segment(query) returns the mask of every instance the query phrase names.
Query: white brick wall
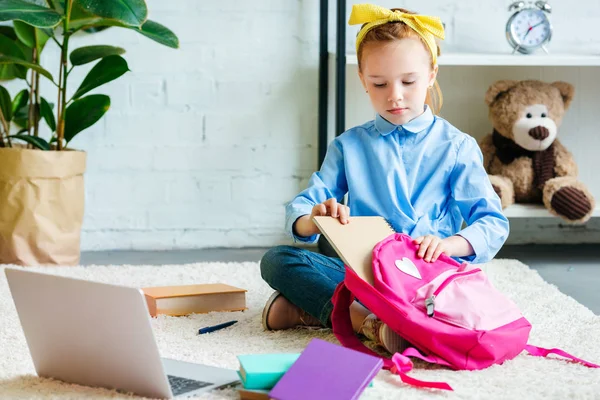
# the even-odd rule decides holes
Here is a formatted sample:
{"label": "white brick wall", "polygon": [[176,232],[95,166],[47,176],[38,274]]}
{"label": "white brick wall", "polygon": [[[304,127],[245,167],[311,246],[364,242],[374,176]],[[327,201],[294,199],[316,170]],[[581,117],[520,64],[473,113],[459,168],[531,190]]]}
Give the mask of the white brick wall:
{"label": "white brick wall", "polygon": [[[111,95],[111,109],[99,123],[75,139],[72,146],[88,151],[89,162],[86,178],[86,209],[82,240],[82,250],[113,249],[164,249],[179,248],[267,246],[288,242],[283,230],[285,203],[306,186],[308,178],[317,165],[317,113],[319,0],[219,0],[149,0],[149,17],[171,28],[180,37],[180,50],[169,49],[133,32],[115,28],[93,35],[79,35],[71,40],[71,48],[92,44],[110,44],[124,47],[131,72],[94,92]],[[385,0],[377,3],[388,7],[399,6],[443,17],[448,24],[446,49],[482,50],[505,49],[504,29],[509,1],[450,0],[407,0],[399,3]],[[552,48],[597,51],[600,43],[595,27],[600,21],[600,6],[596,0],[581,1],[575,7],[565,0],[551,2],[554,7],[553,20],[556,30]],[[50,43],[43,55],[43,64],[57,75],[56,52]],[[78,87],[89,67],[74,69],[69,88],[71,93]],[[330,1],[330,51],[335,49],[334,27],[335,1]],[[347,28],[348,49],[353,49],[355,28]],[[56,96],[51,86],[44,82],[48,100],[55,102]],[[16,94],[17,85],[11,82],[8,87]]]}
{"label": "white brick wall", "polygon": [[125,56],[132,72],[101,90],[112,96],[112,108],[95,132],[85,132],[73,145],[89,152],[89,167],[86,175],[87,202],[82,249],[160,249],[229,246],[266,246],[287,241],[282,229],[285,202],[305,186],[309,175],[316,166],[318,2],[262,1],[249,3],[242,1],[200,2],[191,0],[174,2],[149,1],[150,18],[163,23],[177,33],[181,42],[180,50],[172,50],[122,30],[107,31],[79,41],[81,45],[89,41],[119,45],[127,49]]}

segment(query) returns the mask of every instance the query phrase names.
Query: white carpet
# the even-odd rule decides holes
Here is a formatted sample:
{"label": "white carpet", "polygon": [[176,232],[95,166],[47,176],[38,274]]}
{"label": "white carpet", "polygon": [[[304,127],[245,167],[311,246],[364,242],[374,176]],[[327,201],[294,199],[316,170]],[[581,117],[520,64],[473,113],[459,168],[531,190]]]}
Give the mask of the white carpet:
{"label": "white carpet", "polygon": [[[261,280],[257,263],[204,263],[179,266],[110,266],[33,268],[49,273],[138,287],[157,285],[223,282],[248,289],[247,298],[249,310],[242,313],[216,313],[186,317],[161,317],[152,321],[161,354],[166,357],[232,368],[238,368],[236,354],[272,352],[300,352],[313,336],[336,342],[335,338],[329,331],[317,332],[303,331],[263,332],[260,322],[261,308],[272,290]],[[430,391],[408,387],[385,370],[378,375],[373,386],[365,391],[362,399],[410,398],[415,399],[435,398],[530,399],[600,399],[600,369],[590,369],[558,359],[543,359],[523,354],[505,364],[474,372],[429,369],[420,362],[412,373],[415,378],[434,381],[446,381],[454,387],[454,392]],[[537,273],[518,261],[510,260],[496,260],[483,266],[493,283],[516,302],[533,325],[530,343],[544,347],[558,347],[590,361],[600,364],[600,317],[541,279]],[[1,267],[0,277],[0,398],[20,399],[41,398],[73,399],[88,398],[126,398],[127,396],[109,390],[88,388],[40,378],[36,376],[8,288],[4,272]],[[232,328],[200,337],[196,333],[199,327],[223,322],[232,319],[240,320]],[[206,394],[203,398],[237,398],[237,393],[231,389]]]}

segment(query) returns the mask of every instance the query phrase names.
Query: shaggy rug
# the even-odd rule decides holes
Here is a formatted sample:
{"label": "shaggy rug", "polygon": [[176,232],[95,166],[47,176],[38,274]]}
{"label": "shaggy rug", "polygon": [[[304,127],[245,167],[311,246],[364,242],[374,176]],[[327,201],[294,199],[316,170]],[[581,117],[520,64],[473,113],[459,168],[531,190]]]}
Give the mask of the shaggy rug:
{"label": "shaggy rug", "polygon": [[[263,305],[272,291],[261,279],[258,263],[202,263],[185,265],[137,266],[38,267],[32,269],[54,274],[135,287],[216,282],[222,282],[248,289],[247,296],[248,310],[244,312],[200,314],[184,317],[158,317],[152,323],[162,356],[182,360],[232,368],[238,368],[236,354],[283,352],[300,352],[314,336],[336,343],[336,339],[329,330],[319,331],[297,330],[293,331],[263,332],[260,317]],[[554,357],[546,359],[533,357],[524,353],[509,362],[480,371],[454,371],[431,367],[415,361],[415,369],[411,373],[415,378],[432,381],[446,381],[454,388],[454,392],[426,390],[409,387],[387,371],[380,372],[371,387],[364,392],[362,399],[424,398],[453,399],[481,398],[486,399],[525,398],[530,399],[600,398],[600,369],[592,369]],[[482,266],[495,286],[514,300],[533,325],[529,343],[544,347],[558,347],[592,362],[600,363],[600,317],[547,283],[534,271],[516,260],[495,260]],[[20,399],[43,398],[70,399],[93,398],[128,398],[123,394],[104,389],[90,388],[37,377],[28,350],[10,294],[2,266],[0,275],[0,398]],[[207,335],[197,335],[198,328],[227,321],[233,319],[240,321],[233,327]],[[225,389],[204,395],[208,399],[235,399],[238,395],[234,389]]]}

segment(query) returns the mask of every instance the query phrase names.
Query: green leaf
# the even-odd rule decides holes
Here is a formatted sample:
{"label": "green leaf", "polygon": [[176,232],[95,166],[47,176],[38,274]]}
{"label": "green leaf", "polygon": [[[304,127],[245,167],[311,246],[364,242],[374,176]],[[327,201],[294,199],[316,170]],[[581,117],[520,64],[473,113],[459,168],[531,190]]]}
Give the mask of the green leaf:
{"label": "green leaf", "polygon": [[65,112],[65,127],[64,138],[67,143],[71,141],[78,133],[88,128],[97,122],[106,112],[110,106],[110,97],[100,94],[95,94],[84,97],[75,101],[68,106]]}
{"label": "green leaf", "polygon": [[26,131],[29,127],[29,108],[28,104],[25,104],[25,105],[13,113],[13,118],[12,122],[19,127],[24,128]]}
{"label": "green leaf", "polygon": [[173,48],[179,48],[179,40],[177,36],[170,30],[166,27],[154,21],[147,20],[141,28],[130,28],[155,41],[166,46]]}
{"label": "green leaf", "polygon": [[95,88],[113,80],[119,77],[129,70],[126,62],[120,55],[112,55],[103,58],[93,67],[87,75],[82,83],[73,96],[73,100],[80,97],[84,94]]}
{"label": "green leaf", "polygon": [[38,54],[41,54],[42,51],[45,46],[51,35],[48,34],[46,29],[35,28],[36,37],[36,41],[38,48]]}
{"label": "green leaf", "polygon": [[142,26],[147,18],[148,12],[146,4],[144,0],[114,0],[110,1],[102,0],[76,0],[87,12],[104,19],[114,20],[129,26]]}
{"label": "green leaf", "polygon": [[22,0],[27,3],[33,4],[44,7],[48,7],[48,2],[45,0]]}
{"label": "green leaf", "polygon": [[99,28],[105,28],[111,26],[121,27],[134,30],[139,33],[159,43],[172,48],[179,48],[179,39],[173,32],[166,27],[154,21],[148,20],[143,24],[141,28],[136,26],[129,26],[114,20],[104,19],[80,12],[77,19],[70,21],[70,28],[74,30],[84,29],[89,32],[102,30]]}
{"label": "green leaf", "polygon": [[36,0],[38,1],[42,1],[47,4],[49,3],[52,9],[53,9],[57,12],[62,15],[64,14],[64,1],[66,0]]}
{"label": "green leaf", "polygon": [[[15,112],[13,113],[13,117],[12,122],[19,127],[23,128],[28,131],[30,122],[29,117],[29,104],[27,103]],[[39,123],[41,116],[39,110],[39,104],[37,107],[38,111],[35,115],[34,125]]]}
{"label": "green leaf", "polygon": [[35,38],[34,27],[26,23],[21,21],[15,20],[13,24],[17,37],[26,45],[30,48],[33,48],[35,45]]}
{"label": "green leaf", "polygon": [[90,13],[81,7],[79,1],[75,1],[72,7],[71,18],[69,24],[70,29],[74,31],[83,29],[87,32],[101,31],[101,30],[111,26],[116,26],[134,30],[161,44],[174,48],[178,48],[179,41],[176,35],[166,27],[156,22],[147,19],[142,26],[131,26],[114,19],[106,19]]}
{"label": "green leaf", "polygon": [[[32,62],[32,58],[33,54],[31,49],[18,39],[15,42],[15,43],[19,49],[20,49],[23,54],[23,58],[19,57],[16,57],[22,59],[28,62]],[[26,73],[26,68],[22,66],[17,66],[20,68]]]}
{"label": "green leaf", "polygon": [[0,54],[10,56],[16,57],[25,60],[24,53],[21,49],[17,44],[18,40],[16,39],[12,39],[4,35],[0,35]]}
{"label": "green leaf", "polygon": [[0,35],[1,35],[5,36],[14,41],[17,40],[17,36],[13,28],[14,27],[4,25],[0,26]]}
{"label": "green leaf", "polygon": [[72,4],[70,19],[69,24],[69,29],[76,31],[87,25],[95,25],[97,22],[102,20],[102,18],[94,15],[85,10],[82,6],[79,1],[74,1]]}
{"label": "green leaf", "polygon": [[39,137],[29,135],[15,134],[17,135],[12,135],[8,137],[18,139],[25,141],[27,143],[32,145],[41,150],[50,150],[50,144],[45,140]]}
{"label": "green leaf", "polygon": [[51,73],[40,66],[36,64],[31,63],[15,57],[11,57],[3,55],[0,58],[0,65],[9,65],[16,64],[24,66],[27,68],[35,70],[46,77],[54,83]]}
{"label": "green leaf", "polygon": [[13,23],[15,31],[19,39],[23,43],[28,47],[32,49],[35,47],[37,47],[38,57],[49,38],[49,37],[42,29],[36,28],[24,22],[20,21],[14,21]]}
{"label": "green leaf", "polygon": [[54,36],[54,30],[51,28],[36,28],[40,30],[50,38],[50,37]]}
{"label": "green leaf", "polygon": [[16,114],[18,110],[27,105],[29,100],[29,91],[26,89],[22,89],[14,98],[12,104],[12,114]]}
{"label": "green leaf", "polygon": [[5,121],[7,121],[7,122],[12,120],[12,107],[11,98],[9,93],[5,87],[1,86],[0,87],[0,108],[4,117]]}
{"label": "green leaf", "polygon": [[110,28],[112,26],[92,26],[84,29],[84,32],[92,34],[93,33],[97,33]]}
{"label": "green leaf", "polygon": [[52,110],[53,108],[53,104],[47,102],[42,96],[41,100],[40,109],[40,113],[53,133],[56,129],[56,123],[54,115]]}
{"label": "green leaf", "polygon": [[2,0],[0,11],[0,21],[19,20],[40,28],[50,28],[54,27],[60,23],[62,16],[50,8],[44,7],[21,0]]}
{"label": "green leaf", "polygon": [[125,49],[118,47],[103,45],[96,45],[92,46],[88,46],[79,48],[74,50],[70,55],[70,60],[73,65],[82,65],[110,55],[119,55],[125,53]]}
{"label": "green leaf", "polygon": [[[0,57],[4,56],[11,57],[21,60],[25,60],[25,56],[22,51],[16,43],[19,41],[14,41],[5,36],[0,35]],[[14,63],[8,63],[4,64],[0,64],[0,80],[8,80],[16,78],[25,79],[26,77],[26,68],[25,68]]]}

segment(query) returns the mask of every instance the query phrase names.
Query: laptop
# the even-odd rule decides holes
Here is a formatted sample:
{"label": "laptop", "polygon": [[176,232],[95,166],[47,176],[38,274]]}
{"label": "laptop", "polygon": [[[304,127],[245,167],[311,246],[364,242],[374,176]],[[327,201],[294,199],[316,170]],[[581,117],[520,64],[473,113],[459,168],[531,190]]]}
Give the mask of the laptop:
{"label": "laptop", "polygon": [[234,370],[161,358],[152,329],[150,317],[142,289],[93,282],[18,269],[6,268],[5,273],[37,374],[41,377],[49,377],[67,382],[94,387],[103,387],[154,398],[169,398],[177,396],[189,396],[239,383],[239,377]]}

